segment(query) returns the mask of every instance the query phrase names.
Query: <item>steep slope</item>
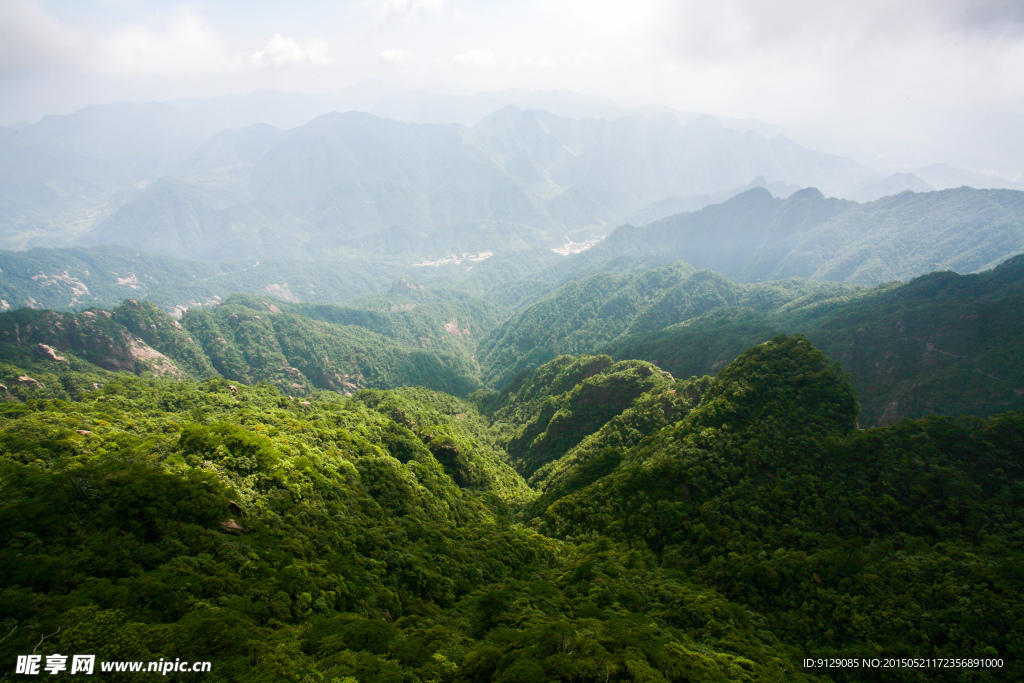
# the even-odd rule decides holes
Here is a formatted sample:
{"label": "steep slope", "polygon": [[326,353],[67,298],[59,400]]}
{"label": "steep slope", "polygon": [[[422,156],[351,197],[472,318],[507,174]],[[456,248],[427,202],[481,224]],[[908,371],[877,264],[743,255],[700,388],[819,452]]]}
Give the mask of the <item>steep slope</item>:
{"label": "steep slope", "polygon": [[[800,337],[778,337],[743,354],[709,384],[700,403],[680,421],[661,429],[625,453],[611,472],[544,508],[541,526],[563,536],[600,534],[641,544],[657,553],[662,563],[759,611],[767,625],[813,658],[887,652],[895,656],[941,657],[963,649],[993,658],[1014,648],[1009,638],[1022,606],[1012,588],[1024,557],[1020,541],[990,543],[1021,522],[1016,487],[1023,473],[1020,446],[1024,433],[1024,414],[1017,412],[985,422],[934,418],[878,430],[854,431],[857,404],[852,387],[838,366]],[[846,670],[836,680],[868,680],[871,672]],[[1001,680],[1008,670],[977,670],[978,679]],[[935,672],[908,672],[908,680],[936,680]],[[971,609],[935,609],[940,605],[971,605]],[[967,575],[983,580],[963,584]]]}
{"label": "steep slope", "polygon": [[617,340],[629,338],[641,343],[652,334],[669,325],[697,317],[719,307],[748,307],[767,312],[786,306],[811,306],[847,298],[859,290],[849,285],[796,280],[754,284],[737,284],[716,273],[696,270],[684,263],[644,268],[641,263],[619,275],[613,269],[562,285],[535,303],[514,314],[494,330],[479,347],[484,381],[500,389],[518,373],[560,355],[584,353],[606,348],[616,348]]}
{"label": "steep slope", "polygon": [[541,467],[560,458],[581,440],[630,406],[637,397],[657,387],[664,388],[673,382],[671,375],[648,363],[637,361],[622,361],[615,363],[607,356],[563,356],[527,374],[522,375],[496,399],[492,417],[500,435],[499,441],[509,454],[512,464],[521,475],[528,478]]}
{"label": "steep slope", "polygon": [[128,299],[113,309],[111,320],[123,326],[127,331],[154,348],[167,355],[185,372],[192,377],[202,379],[213,377],[216,373],[208,357],[180,323],[150,302]]}
{"label": "steep slope", "polygon": [[150,346],[113,319],[111,312],[100,309],[93,309],[76,314],[19,309],[0,314],[0,342],[5,347],[3,357],[8,359],[21,354],[10,346],[30,349],[41,359],[59,363],[64,352],[70,352],[94,365],[107,370],[135,373],[150,372],[180,377],[184,374],[172,359]]}
{"label": "steep slope", "polygon": [[225,377],[247,383],[267,381],[289,394],[304,394],[317,387],[348,394],[365,387],[387,388],[402,386],[424,386],[463,396],[478,388],[477,370],[465,353],[405,346],[361,327],[326,323],[283,312],[267,300],[236,296],[212,310],[190,310],[182,317],[182,324],[202,347],[215,369]]}
{"label": "steep slope", "polygon": [[604,273],[580,282],[570,282],[506,321],[492,332],[480,347],[484,382],[501,388],[524,370],[541,365],[560,355],[582,353],[593,349],[606,340],[612,339],[625,330],[631,320],[668,289],[686,278],[693,271],[683,263],[619,277],[610,273]]}
{"label": "steep slope", "polygon": [[990,272],[963,276],[947,272],[932,273],[904,285],[881,287],[857,296],[842,296],[821,301],[797,300],[786,306],[756,310],[742,308],[724,309],[656,331],[622,337],[604,349],[616,358],[643,358],[681,377],[715,372],[743,349],[769,339],[782,331],[803,333],[850,372],[862,406],[861,421],[863,425],[885,425],[906,417],[921,417],[931,414],[988,416],[1024,405],[1024,351],[1020,346],[1024,328],[1024,257],[1015,257]]}

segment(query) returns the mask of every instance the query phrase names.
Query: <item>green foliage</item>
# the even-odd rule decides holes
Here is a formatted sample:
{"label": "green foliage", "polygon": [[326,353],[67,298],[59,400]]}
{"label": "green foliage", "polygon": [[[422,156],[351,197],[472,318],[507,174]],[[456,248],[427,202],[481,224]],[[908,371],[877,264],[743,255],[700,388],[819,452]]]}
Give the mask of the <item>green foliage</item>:
{"label": "green foliage", "polygon": [[[618,335],[617,350],[651,339],[650,353],[671,353],[684,369],[717,364],[718,375],[679,381],[647,361],[566,355],[518,376],[499,394],[476,392],[472,403],[429,388],[375,389],[422,378],[436,385],[455,381],[398,340],[455,312],[466,300],[454,298],[366,318],[390,336],[308,317],[260,297],[240,296],[213,310],[189,311],[180,324],[146,302],[127,301],[111,314],[20,311],[2,317],[5,403],[0,405],[0,606],[3,660],[28,652],[94,651],[107,659],[209,658],[213,681],[817,680],[798,665],[804,657],[1002,657],[1003,670],[898,670],[893,680],[1000,680],[1024,675],[1016,661],[1024,612],[1018,586],[1024,574],[1024,414],[982,420],[933,418],[858,431],[857,382],[802,336],[773,336],[723,364],[729,349],[773,332],[781,321],[797,321],[854,354],[886,330],[945,351],[987,339],[974,358],[1016,365],[996,352],[1019,343],[1014,305],[1021,289],[1017,261],[991,273],[966,277],[942,274],[868,292],[791,282],[735,287],[708,273],[695,273],[664,289],[654,280],[634,279],[626,291],[651,293]],[[78,356],[78,350],[100,361],[104,338],[134,359],[133,374],[110,372]],[[133,356],[146,348],[167,353],[178,375],[154,376],[154,355]],[[869,680],[871,670],[830,670],[830,680]],[[472,350],[472,338],[450,339],[451,359]],[[697,316],[654,334],[648,330],[677,315]],[[222,377],[196,382],[204,358]],[[363,315],[365,308],[321,309],[323,315]],[[965,358],[927,365],[949,374]],[[916,339],[936,327],[947,345]],[[880,329],[858,322],[880,309]],[[394,294],[366,306],[416,295]],[[972,301],[951,313],[949,301]]]}
{"label": "green foliage", "polygon": [[183,326],[151,302],[128,299],[112,310],[112,320],[122,325],[132,334],[145,341],[148,345],[173,359],[183,371],[194,377],[204,379],[216,374],[209,359]]}
{"label": "green foliage", "polygon": [[[690,354],[675,350],[678,337],[689,338],[690,334],[667,335],[659,331],[673,324],[702,320],[702,316],[713,315],[712,320],[722,320],[721,309],[752,309],[765,313],[792,308],[801,309],[848,298],[859,290],[849,285],[796,280],[740,285],[710,271],[696,271],[681,262],[672,265],[647,268],[618,277],[607,272],[563,285],[538,302],[517,313],[495,329],[480,346],[484,381],[501,388],[522,370],[539,365],[562,354],[577,354],[608,350],[618,358],[652,358],[639,351],[657,352],[691,369],[699,366]],[[743,343],[766,325],[747,322],[748,329],[728,330],[723,339],[726,348],[713,350],[726,362],[750,345]],[[695,370],[671,371],[682,376],[709,372],[706,366]],[[736,339],[736,332],[746,336]]]}
{"label": "green foliage", "polygon": [[502,324],[484,342],[481,347],[484,382],[501,388],[523,370],[538,366],[564,354],[577,354],[590,351],[621,334],[635,316],[692,272],[690,267],[680,263],[620,277],[606,272],[581,281],[568,283]]}
{"label": "green foliage", "polygon": [[716,372],[747,347],[766,341],[782,331],[801,332],[828,354],[840,361],[851,377],[862,406],[861,424],[886,425],[905,417],[921,417],[932,414],[988,416],[1024,405],[1024,347],[1020,346],[1024,333],[1024,258],[1016,257],[989,272],[963,276],[948,272],[933,273],[903,285],[889,285],[862,292],[843,292],[826,288],[762,312],[741,308],[723,308],[654,332],[623,336],[604,348],[615,358],[643,358],[681,377]]}
{"label": "green foliage", "polygon": [[[664,427],[616,456],[620,463],[585,487],[564,486],[567,493],[550,504],[534,506],[534,526],[563,537],[588,538],[597,533],[651,549],[663,567],[684,571],[693,581],[757,612],[782,641],[796,643],[806,657],[952,657],[956,651],[979,657],[1008,656],[1019,648],[1017,625],[1024,608],[1015,586],[1024,572],[1024,522],[1020,510],[1024,416],[1018,412],[984,422],[936,418],[861,432],[854,429],[856,402],[847,376],[803,339],[780,337],[747,351],[709,383],[700,403],[677,422]],[[904,669],[899,680],[954,680],[958,673]],[[980,681],[1019,676],[1013,663],[1007,669],[972,672]],[[829,673],[838,680],[862,680],[872,673],[847,669]]]}
{"label": "green foliage", "polygon": [[267,300],[236,297],[213,311],[197,310],[187,312],[181,321],[210,358],[213,367],[225,377],[247,383],[269,381],[287,393],[303,395],[315,387],[349,394],[363,387],[426,386],[456,394],[464,395],[479,387],[474,364],[465,352],[406,347],[361,327],[326,323],[283,312]]}
{"label": "green foliage", "polygon": [[633,361],[612,362],[608,356],[563,356],[526,375],[521,375],[501,396],[493,418],[501,436],[501,442],[511,457],[517,472],[528,478],[539,468],[561,457],[571,448],[629,406],[639,396],[655,387],[666,387],[672,382],[671,376],[648,363]]}
{"label": "green foliage", "polygon": [[[547,678],[613,680],[638,676],[680,681],[704,669],[757,678],[796,668],[778,639],[751,620],[733,625],[722,615],[710,615],[697,630],[678,621],[664,599],[683,590],[740,614],[744,609],[657,567],[653,556],[603,540],[576,549],[513,522],[508,516],[532,499],[531,491],[509,465],[487,420],[465,401],[425,389],[365,390],[350,398],[315,393],[306,407],[264,384],[248,387],[217,379],[201,383],[116,375],[97,390],[66,400],[31,400],[0,416],[0,610],[13,633],[0,646],[4,661],[24,652],[95,652],[102,659],[196,659],[214,662],[209,680],[448,680],[522,680],[543,671]],[[626,371],[648,366],[621,364]]]}

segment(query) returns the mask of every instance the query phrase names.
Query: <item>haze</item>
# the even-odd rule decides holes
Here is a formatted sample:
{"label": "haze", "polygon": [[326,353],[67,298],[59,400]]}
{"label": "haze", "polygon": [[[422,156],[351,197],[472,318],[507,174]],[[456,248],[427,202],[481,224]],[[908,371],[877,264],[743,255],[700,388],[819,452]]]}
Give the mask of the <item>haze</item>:
{"label": "haze", "polygon": [[1,0],[0,5],[0,123],[8,125],[106,102],[197,99],[258,90],[327,92],[372,79],[383,79],[398,87],[460,93],[509,89],[568,90],[611,98],[630,105],[663,105],[683,111],[756,119],[783,126],[791,136],[824,149],[898,168],[942,161],[1018,182],[1024,169],[1019,141],[1008,141],[1024,120],[1024,5],[1014,0],[885,2],[878,0],[850,2],[732,0],[712,3],[692,0],[469,2],[454,0],[388,0],[336,2],[158,2],[151,0]]}

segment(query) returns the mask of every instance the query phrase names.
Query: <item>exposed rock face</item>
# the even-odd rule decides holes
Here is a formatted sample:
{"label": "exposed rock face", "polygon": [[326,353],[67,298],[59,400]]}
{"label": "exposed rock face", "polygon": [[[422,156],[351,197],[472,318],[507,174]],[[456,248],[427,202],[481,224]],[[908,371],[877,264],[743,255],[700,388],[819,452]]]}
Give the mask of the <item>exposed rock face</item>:
{"label": "exposed rock face", "polygon": [[235,519],[229,519],[219,524],[222,531],[234,535],[241,535],[248,533],[248,529],[234,520]]}
{"label": "exposed rock face", "polygon": [[424,286],[402,277],[400,277],[393,282],[391,289],[391,293],[405,293],[423,290]]}
{"label": "exposed rock face", "polygon": [[286,282],[281,284],[272,284],[265,287],[264,291],[270,295],[288,302],[295,303],[300,303],[301,299],[291,292]]}
{"label": "exposed rock face", "polygon": [[129,341],[129,352],[133,358],[157,375],[169,375],[179,379],[184,375],[181,371],[168,357],[151,347],[141,340],[132,337]]}
{"label": "exposed rock face", "polygon": [[22,375],[17,378],[18,383],[23,386],[40,387],[46,386],[43,383],[26,375]]}
{"label": "exposed rock face", "polygon": [[69,362],[66,357],[58,355],[52,347],[46,344],[40,343],[36,345],[35,350],[36,354],[46,359],[54,361],[67,363]]}
{"label": "exposed rock face", "polygon": [[453,318],[452,320],[444,324],[444,330],[449,334],[467,338],[471,336],[471,332],[468,325],[464,328],[460,328],[457,318]]}

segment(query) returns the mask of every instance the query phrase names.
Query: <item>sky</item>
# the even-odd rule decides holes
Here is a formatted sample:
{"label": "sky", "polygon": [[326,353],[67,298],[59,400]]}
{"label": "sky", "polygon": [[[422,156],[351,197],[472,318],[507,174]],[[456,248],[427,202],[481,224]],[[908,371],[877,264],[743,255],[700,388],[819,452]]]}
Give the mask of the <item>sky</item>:
{"label": "sky", "polygon": [[267,0],[174,2],[151,0],[0,0],[0,125],[35,120],[48,113],[68,113],[87,104],[213,97],[263,88],[321,93],[370,79],[398,80],[412,87],[465,93],[510,88],[573,90],[639,104],[661,104],[687,111],[754,118],[769,122],[826,122],[833,130],[867,130],[878,120],[896,122],[913,135],[922,112],[945,112],[930,124],[935,136],[985,115],[1011,126],[1024,112],[1024,0],[638,0],[360,0],[271,2]]}

